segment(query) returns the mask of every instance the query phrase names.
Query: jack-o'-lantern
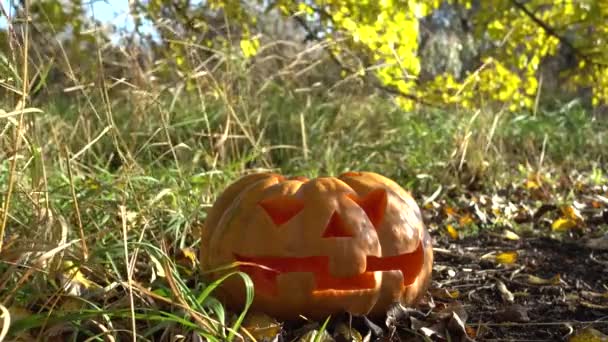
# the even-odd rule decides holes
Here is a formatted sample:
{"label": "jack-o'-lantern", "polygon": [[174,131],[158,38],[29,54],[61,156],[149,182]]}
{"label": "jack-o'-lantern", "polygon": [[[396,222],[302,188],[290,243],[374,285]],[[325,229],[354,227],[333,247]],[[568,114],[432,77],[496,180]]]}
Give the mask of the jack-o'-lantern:
{"label": "jack-o'-lantern", "polygon": [[[249,274],[254,284],[255,295],[252,308],[282,319],[296,318],[300,315],[318,319],[344,310],[353,314],[380,314],[394,301],[412,306],[429,286],[433,259],[432,246],[418,207],[412,197],[396,183],[378,174],[367,172],[349,172],[337,177],[321,177],[309,180],[303,177],[287,178],[279,174],[267,173],[247,175],[230,185],[218,198],[208,214],[202,234],[201,263],[204,272],[238,261],[242,263],[240,269]],[[245,292],[242,280],[237,277],[230,277],[221,285],[220,298],[233,308],[242,308],[245,301]],[[210,275],[217,278],[222,273],[214,272]]]}

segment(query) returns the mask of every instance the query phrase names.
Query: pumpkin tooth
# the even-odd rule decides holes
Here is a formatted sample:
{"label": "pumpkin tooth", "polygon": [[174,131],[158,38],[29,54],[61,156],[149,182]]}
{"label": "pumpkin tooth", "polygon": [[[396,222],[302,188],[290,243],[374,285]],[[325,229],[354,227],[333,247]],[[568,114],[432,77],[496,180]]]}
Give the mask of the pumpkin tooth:
{"label": "pumpkin tooth", "polygon": [[347,196],[358,204],[365,212],[376,230],[378,229],[384,217],[388,201],[388,198],[386,190],[382,188],[378,188],[371,191],[369,193],[362,197],[353,194]]}
{"label": "pumpkin tooth", "polygon": [[300,212],[304,208],[305,204],[303,200],[297,198],[285,196],[278,196],[280,197],[268,198],[260,201],[259,204],[277,226],[284,224]]}
{"label": "pumpkin tooth", "polygon": [[423,245],[420,241],[416,250],[412,252],[393,256],[381,257],[367,256],[367,265],[366,270],[367,272],[400,270],[403,277],[403,284],[406,286],[410,285],[415,281],[422,269],[424,264],[424,252]]}

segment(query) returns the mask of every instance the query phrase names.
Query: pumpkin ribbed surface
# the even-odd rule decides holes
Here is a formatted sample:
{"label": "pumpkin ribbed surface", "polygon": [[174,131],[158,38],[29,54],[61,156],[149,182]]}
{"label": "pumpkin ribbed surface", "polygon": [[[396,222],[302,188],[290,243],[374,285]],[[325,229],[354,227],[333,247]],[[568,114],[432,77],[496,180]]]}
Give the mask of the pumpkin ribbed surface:
{"label": "pumpkin ribbed surface", "polygon": [[[411,306],[424,294],[430,282],[433,259],[431,240],[423,223],[419,208],[411,195],[390,179],[372,172],[349,172],[336,177],[322,177],[311,179],[300,177],[289,178],[271,172],[244,176],[225,189],[209,212],[202,232],[201,267],[206,271],[238,261],[242,262],[240,269],[250,275],[256,288],[252,310],[261,311],[281,319],[292,319],[301,315],[312,318],[320,318],[343,311],[359,314],[381,314],[392,303],[398,301]],[[245,300],[245,290],[242,278],[230,277],[220,287],[218,297],[236,311],[241,309]],[[210,273],[212,279],[219,277],[221,272]]]}

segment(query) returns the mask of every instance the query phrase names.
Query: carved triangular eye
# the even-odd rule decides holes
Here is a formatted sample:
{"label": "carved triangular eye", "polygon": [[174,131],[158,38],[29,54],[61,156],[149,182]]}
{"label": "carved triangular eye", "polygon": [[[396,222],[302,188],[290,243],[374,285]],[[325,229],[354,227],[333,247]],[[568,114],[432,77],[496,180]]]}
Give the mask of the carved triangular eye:
{"label": "carved triangular eye", "polygon": [[352,234],[346,226],[338,213],[334,212],[332,215],[324,233],[322,237],[324,238],[343,237],[352,237]]}
{"label": "carved triangular eye", "polygon": [[304,201],[297,198],[285,196],[278,196],[280,197],[268,198],[261,201],[258,203],[265,211],[276,225],[280,225],[288,221],[301,211],[304,207]]}
{"label": "carved triangular eye", "polygon": [[349,197],[359,205],[366,213],[371,222],[377,230],[383,219],[386,209],[388,199],[387,194],[385,189],[380,188],[371,191],[363,197],[359,197],[355,195],[349,195]]}

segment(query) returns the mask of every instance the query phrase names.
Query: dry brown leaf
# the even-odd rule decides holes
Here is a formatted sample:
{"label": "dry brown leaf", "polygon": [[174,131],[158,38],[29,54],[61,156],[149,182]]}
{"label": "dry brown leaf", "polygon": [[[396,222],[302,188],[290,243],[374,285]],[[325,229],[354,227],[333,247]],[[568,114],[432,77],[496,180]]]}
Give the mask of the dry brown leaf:
{"label": "dry brown leaf", "polygon": [[361,342],[363,341],[363,337],[358,331],[351,327],[347,324],[341,321],[336,327],[334,333],[335,337],[342,341]]}
{"label": "dry brown leaf", "polygon": [[567,205],[569,206],[563,206],[561,209],[562,213],[564,217],[576,222],[582,222],[583,218],[579,210],[573,206],[571,205]]}
{"label": "dry brown leaf", "polygon": [[445,288],[434,288],[430,290],[431,295],[436,298],[443,299],[458,299],[461,295],[459,291],[457,290],[453,290],[451,291]]}
{"label": "dry brown leaf", "polygon": [[243,327],[258,341],[269,341],[275,338],[280,332],[282,327],[280,323],[271,317],[267,315],[260,313],[252,313],[248,315],[243,323]]}

